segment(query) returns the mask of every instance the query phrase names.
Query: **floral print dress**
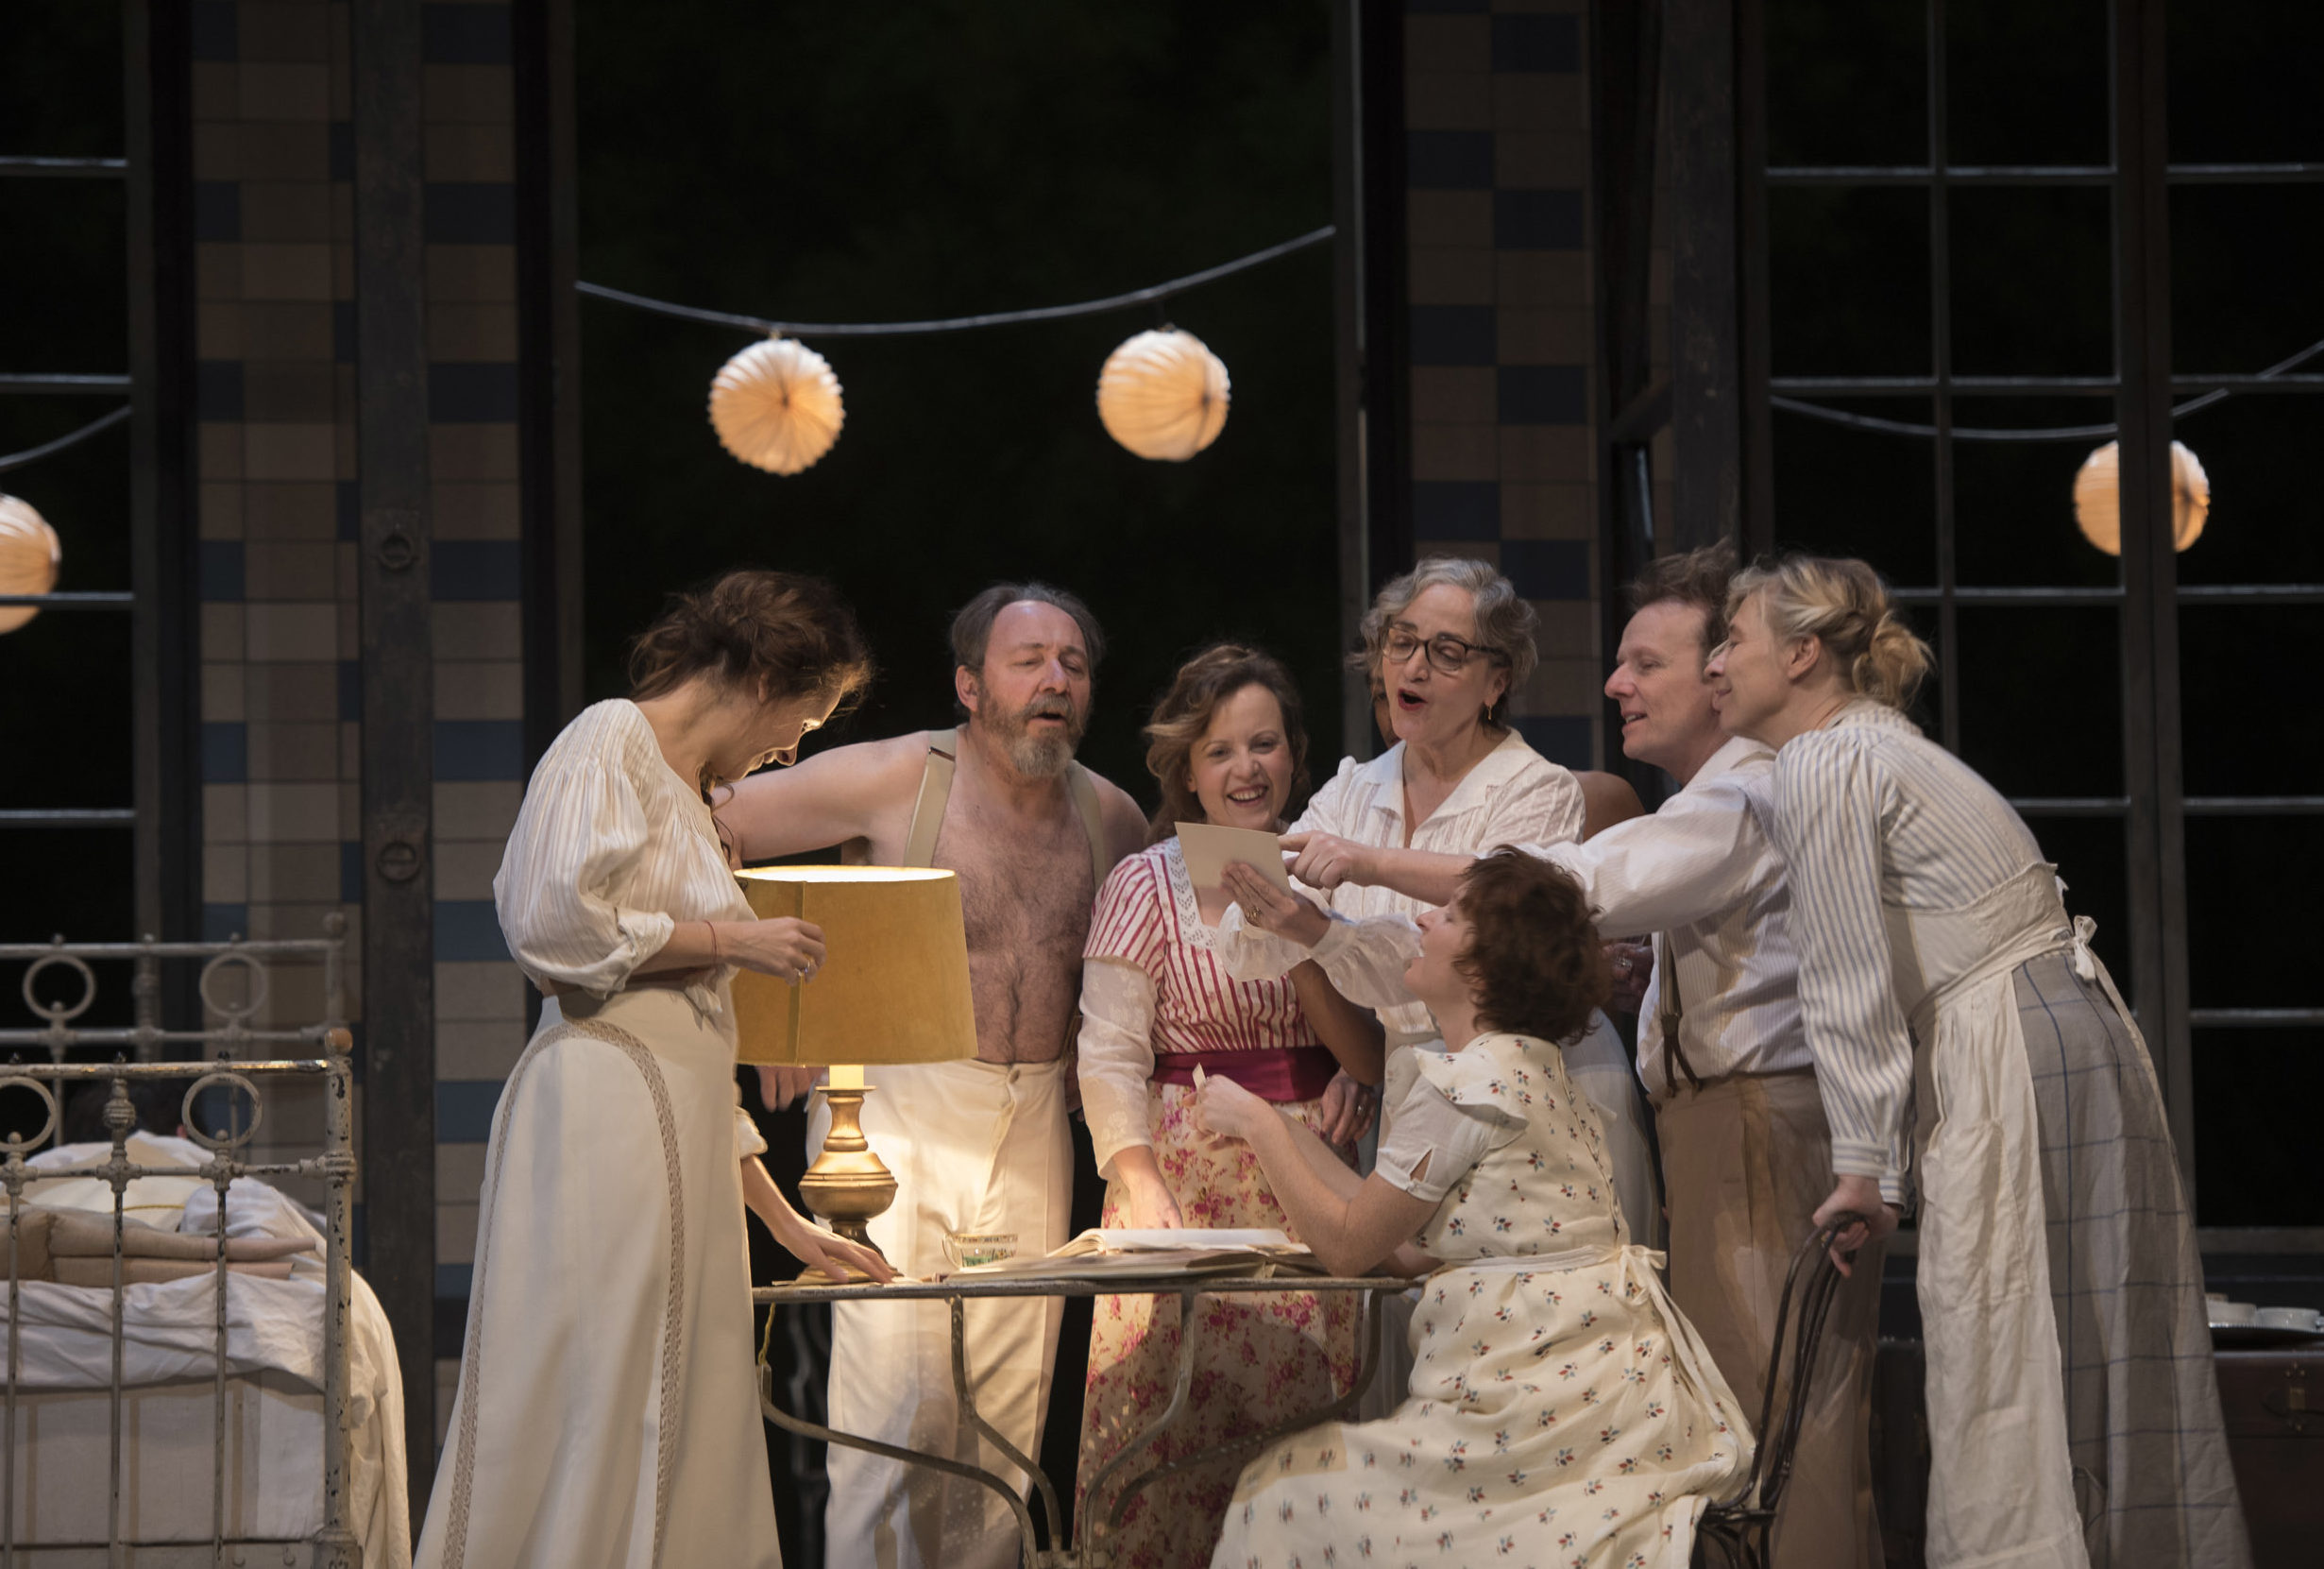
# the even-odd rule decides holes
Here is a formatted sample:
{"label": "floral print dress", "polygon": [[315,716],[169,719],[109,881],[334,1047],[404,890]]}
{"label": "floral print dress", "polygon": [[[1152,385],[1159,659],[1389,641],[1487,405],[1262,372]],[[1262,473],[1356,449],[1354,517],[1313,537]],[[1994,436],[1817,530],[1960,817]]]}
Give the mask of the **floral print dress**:
{"label": "floral print dress", "polygon": [[[1194,1088],[1151,1081],[1154,1051],[1264,1050],[1315,1040],[1287,979],[1238,983],[1217,964],[1213,929],[1203,925],[1176,839],[1120,863],[1101,893],[1089,942],[1078,1070],[1102,1169],[1125,1143],[1148,1143],[1188,1227],[1281,1229],[1296,1236],[1247,1144],[1210,1139],[1193,1121]],[[1260,1432],[1298,1412],[1322,1407],[1352,1386],[1360,1364],[1354,1296],[1293,1292],[1196,1298],[1195,1363],[1186,1415],[1114,1475],[1094,1504],[1110,1515],[1120,1484],[1164,1461]],[[1170,1405],[1183,1329],[1177,1299],[1127,1294],[1095,1298],[1079,1456],[1080,1489]],[[1200,1569],[1234,1489],[1234,1468],[1219,1463],[1167,1477],[1133,1495],[1119,1534],[1099,1534],[1120,1569]],[[1279,1108],[1323,1137],[1325,1119],[1319,1100],[1278,1102]],[[1122,1185],[1110,1182],[1102,1225],[1132,1226]],[[1122,983],[1140,1000],[1125,1003]]]}
{"label": "floral print dress", "polygon": [[1425,1089],[1493,1127],[1491,1147],[1450,1189],[1416,1244],[1446,1264],[1424,1287],[1412,1332],[1416,1362],[1406,1401],[1385,1421],[1318,1425],[1279,1445],[1245,1469],[1213,1560],[1213,1569],[1324,1569],[1325,1565],[1473,1566],[1503,1563],[1534,1569],[1680,1569],[1689,1561],[1696,1522],[1708,1497],[1731,1491],[1747,1471],[1753,1441],[1706,1350],[1663,1292],[1653,1254],[1629,1243],[1594,1116],[1571,1085],[1557,1047],[1531,1037],[1488,1033],[1454,1054],[1416,1053]]}

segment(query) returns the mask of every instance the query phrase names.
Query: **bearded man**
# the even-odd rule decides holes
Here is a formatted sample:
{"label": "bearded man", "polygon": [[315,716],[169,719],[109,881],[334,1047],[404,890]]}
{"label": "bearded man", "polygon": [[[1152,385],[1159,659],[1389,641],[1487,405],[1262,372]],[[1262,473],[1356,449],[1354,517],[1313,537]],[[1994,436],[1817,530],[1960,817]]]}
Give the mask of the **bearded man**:
{"label": "bearded man", "polygon": [[[716,812],[734,851],[752,862],[837,845],[874,864],[949,867],[958,876],[978,1048],[975,1061],[883,1067],[862,1111],[862,1128],[898,1182],[896,1201],[869,1232],[900,1273],[923,1277],[943,1270],[946,1233],[1014,1233],[1021,1252],[1048,1251],[1066,1240],[1073,1184],[1064,1054],[1077,1024],[1082,950],[1095,893],[1114,862],[1144,845],[1145,818],[1128,794],[1073,761],[1087,723],[1103,636],[1078,597],[1035,582],[989,587],[958,613],[950,629],[959,727],[843,747],[744,780]],[[835,1312],[828,1420],[835,1428],[1024,1477],[965,1422],[951,1383],[949,1313],[941,1303],[845,1304]],[[1006,1502],[975,1482],[834,1445],[830,1453],[825,1560],[831,1566],[1015,1565],[1022,1539]],[[966,1337],[977,1411],[1024,1454],[1038,1455],[1063,1305],[1057,1299],[971,1302]],[[815,1068],[761,1068],[766,1103],[781,1107],[809,1089]],[[809,1131],[810,1160],[828,1128],[820,1110]]]}

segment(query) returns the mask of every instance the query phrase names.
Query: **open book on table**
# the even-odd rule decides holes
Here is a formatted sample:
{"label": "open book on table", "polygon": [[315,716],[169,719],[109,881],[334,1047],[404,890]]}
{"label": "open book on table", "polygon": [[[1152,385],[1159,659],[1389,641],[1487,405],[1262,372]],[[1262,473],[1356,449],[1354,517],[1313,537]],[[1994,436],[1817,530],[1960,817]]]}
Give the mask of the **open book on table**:
{"label": "open book on table", "polygon": [[1295,1244],[1279,1229],[1179,1228],[1149,1230],[1091,1229],[1047,1255],[1018,1256],[955,1271],[952,1279],[1076,1279],[1149,1275],[1322,1274],[1327,1272],[1309,1249]]}

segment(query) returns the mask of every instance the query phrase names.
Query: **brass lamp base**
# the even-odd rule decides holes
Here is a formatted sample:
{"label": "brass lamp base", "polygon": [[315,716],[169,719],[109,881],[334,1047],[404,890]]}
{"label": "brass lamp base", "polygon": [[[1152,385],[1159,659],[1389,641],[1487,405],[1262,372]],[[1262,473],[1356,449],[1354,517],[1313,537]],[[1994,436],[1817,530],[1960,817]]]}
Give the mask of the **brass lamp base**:
{"label": "brass lamp base", "polygon": [[[888,1210],[898,1189],[892,1174],[871,1150],[859,1125],[860,1108],[869,1087],[840,1088],[821,1087],[815,1092],[825,1097],[831,1116],[830,1128],[817,1158],[800,1180],[800,1194],[813,1214],[837,1235],[878,1253],[868,1234],[867,1222]],[[799,1285],[847,1284],[870,1280],[869,1274],[851,1269],[838,1279],[820,1269],[809,1269],[797,1277]]]}

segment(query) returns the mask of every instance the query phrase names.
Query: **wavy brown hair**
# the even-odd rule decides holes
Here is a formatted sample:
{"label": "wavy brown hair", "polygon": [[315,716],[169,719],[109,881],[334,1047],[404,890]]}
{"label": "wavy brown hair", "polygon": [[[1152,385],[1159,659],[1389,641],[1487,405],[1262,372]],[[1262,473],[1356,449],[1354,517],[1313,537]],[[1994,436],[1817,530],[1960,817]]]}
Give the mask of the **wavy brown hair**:
{"label": "wavy brown hair", "polygon": [[746,568],[671,597],[661,616],[633,641],[628,663],[633,701],[662,697],[699,675],[758,693],[768,702],[835,696],[845,707],[868,689],[875,669],[853,610],[830,584],[814,576]]}
{"label": "wavy brown hair", "polygon": [[1476,861],[1463,876],[1459,895],[1461,912],[1469,929],[1469,940],[1453,964],[1469,981],[1479,1023],[1490,1030],[1564,1043],[1579,1037],[1590,1025],[1592,1012],[1610,996],[1610,980],[1592,910],[1579,882],[1556,865],[1506,845]]}
{"label": "wavy brown hair", "polygon": [[1189,782],[1192,752],[1208,729],[1219,706],[1254,684],[1265,689],[1277,699],[1293,764],[1285,808],[1286,818],[1308,792],[1307,742],[1298,692],[1286,668],[1271,655],[1247,645],[1223,642],[1203,649],[1180,667],[1171,686],[1157,703],[1144,732],[1149,744],[1145,762],[1161,788],[1161,803],[1149,821],[1147,844],[1157,844],[1174,834],[1177,821],[1203,821],[1204,811]]}

